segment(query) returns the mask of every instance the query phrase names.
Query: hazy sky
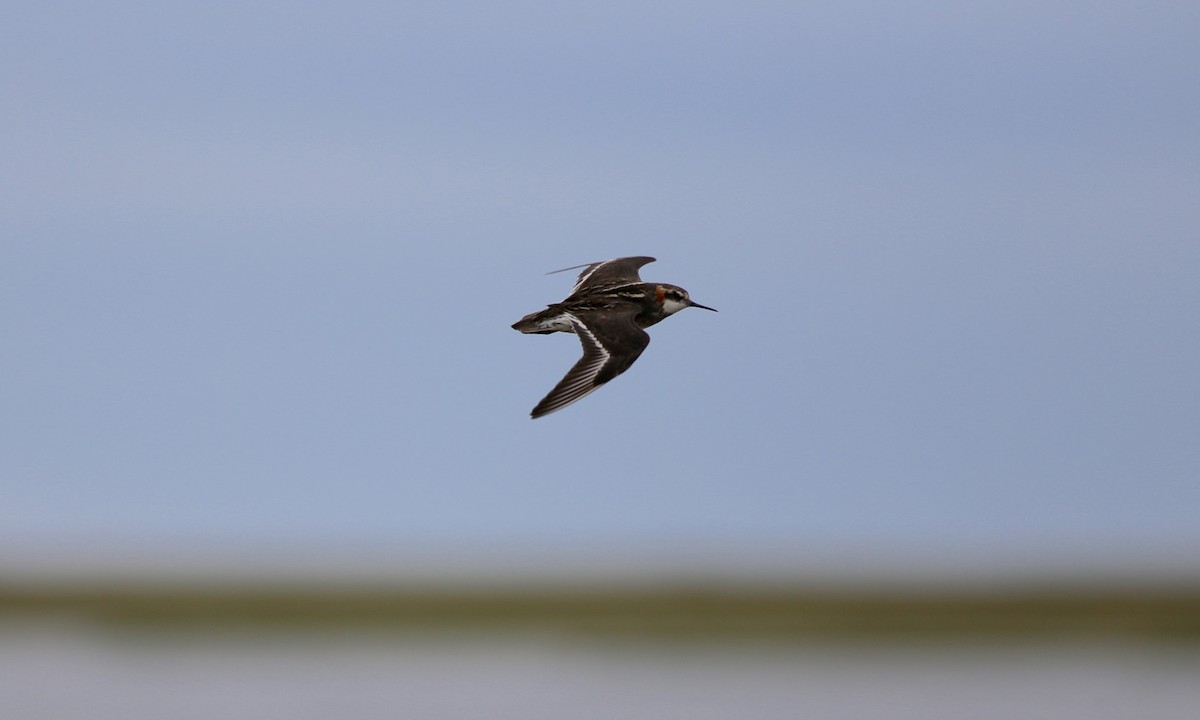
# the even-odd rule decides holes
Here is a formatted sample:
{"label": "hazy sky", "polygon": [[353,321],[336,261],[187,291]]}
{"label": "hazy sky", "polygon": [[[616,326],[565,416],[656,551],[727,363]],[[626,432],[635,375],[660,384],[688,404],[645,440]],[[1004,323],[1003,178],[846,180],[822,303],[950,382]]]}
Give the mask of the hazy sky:
{"label": "hazy sky", "polygon": [[[0,56],[0,544],[100,548],[107,543],[356,544],[421,551],[447,547],[700,546],[754,552],[767,547],[835,557],[845,549],[968,548],[1200,553],[1200,7],[1180,2],[618,2],[22,3],[4,12]],[[642,277],[681,285],[720,314],[687,311],[652,329],[652,344],[631,371],[574,406],[534,422],[527,413],[580,354],[573,336],[521,336],[509,324],[568,293],[573,277],[544,271],[634,253],[658,256]]]}

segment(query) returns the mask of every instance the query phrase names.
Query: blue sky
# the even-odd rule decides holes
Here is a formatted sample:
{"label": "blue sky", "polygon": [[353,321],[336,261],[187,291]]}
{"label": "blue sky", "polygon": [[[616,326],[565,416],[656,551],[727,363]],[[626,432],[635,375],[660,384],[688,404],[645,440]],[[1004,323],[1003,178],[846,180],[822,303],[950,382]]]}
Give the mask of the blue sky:
{"label": "blue sky", "polygon": [[[0,32],[5,104],[0,129],[0,542],[31,549],[171,544],[245,548],[335,545],[436,553],[446,548],[703,547],[748,557],[767,551],[828,558],[921,549],[944,553],[1107,552],[1151,558],[1200,552],[1200,43],[1200,11],[1183,3],[1005,3],[382,3],[52,3],[11,9]],[[509,324],[567,293],[572,278],[546,270],[634,253],[657,256],[642,277],[681,285],[720,313],[685,312],[652,329],[652,344],[631,371],[574,406],[536,422],[527,413],[579,355],[572,336],[521,336]]]}

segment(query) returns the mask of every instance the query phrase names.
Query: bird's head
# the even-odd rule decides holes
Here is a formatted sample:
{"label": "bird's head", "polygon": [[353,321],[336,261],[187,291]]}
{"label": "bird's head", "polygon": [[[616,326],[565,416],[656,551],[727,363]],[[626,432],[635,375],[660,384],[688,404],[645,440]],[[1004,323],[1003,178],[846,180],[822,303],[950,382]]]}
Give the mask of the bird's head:
{"label": "bird's head", "polygon": [[687,291],[679,286],[663,284],[656,287],[656,297],[662,308],[664,315],[670,315],[688,307],[695,307],[716,312],[714,308],[708,307],[692,301]]}

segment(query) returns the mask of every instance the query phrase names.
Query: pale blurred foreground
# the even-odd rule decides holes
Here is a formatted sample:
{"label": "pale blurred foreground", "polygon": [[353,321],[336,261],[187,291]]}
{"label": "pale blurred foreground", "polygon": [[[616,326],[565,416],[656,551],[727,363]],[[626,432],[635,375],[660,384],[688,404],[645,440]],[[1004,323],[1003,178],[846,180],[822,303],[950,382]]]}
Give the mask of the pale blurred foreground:
{"label": "pale blurred foreground", "polygon": [[341,587],[4,586],[0,583],[0,717],[135,720],[273,718],[666,718],[1010,718],[1191,720],[1200,706],[1200,592],[1189,589],[1065,589],[881,591],[754,587],[663,587],[487,589],[416,589]]}

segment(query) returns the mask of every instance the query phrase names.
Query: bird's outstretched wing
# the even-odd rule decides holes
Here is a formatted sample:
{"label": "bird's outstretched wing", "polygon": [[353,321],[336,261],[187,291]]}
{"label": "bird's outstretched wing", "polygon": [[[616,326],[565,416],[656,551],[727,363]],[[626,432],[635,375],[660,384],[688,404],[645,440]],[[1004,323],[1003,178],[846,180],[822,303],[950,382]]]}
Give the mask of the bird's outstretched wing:
{"label": "bird's outstretched wing", "polygon": [[549,274],[584,268],[578,277],[575,285],[572,289],[572,294],[578,293],[580,290],[600,285],[641,282],[638,270],[646,264],[655,261],[654,257],[638,256],[636,257],[625,257],[602,261],[556,270]]}
{"label": "bird's outstretched wing", "polygon": [[561,409],[585,396],[629,368],[649,344],[649,335],[634,322],[636,307],[614,311],[592,312],[568,315],[583,348],[583,356],[554,388],[532,410],[531,417],[538,418]]}

